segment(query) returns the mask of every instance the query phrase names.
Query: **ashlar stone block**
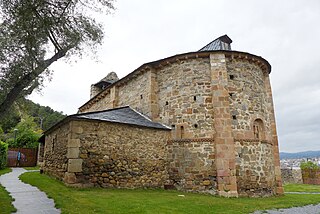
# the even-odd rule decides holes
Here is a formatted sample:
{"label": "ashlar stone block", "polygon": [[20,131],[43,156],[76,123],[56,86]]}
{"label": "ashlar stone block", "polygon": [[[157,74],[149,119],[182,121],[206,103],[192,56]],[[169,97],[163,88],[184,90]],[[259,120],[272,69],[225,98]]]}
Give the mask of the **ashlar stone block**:
{"label": "ashlar stone block", "polygon": [[79,152],[80,152],[78,147],[69,147],[67,153],[67,158],[79,158]]}
{"label": "ashlar stone block", "polygon": [[68,142],[67,147],[80,147],[80,139],[69,139]]}
{"label": "ashlar stone block", "polygon": [[83,160],[81,159],[69,159],[68,162],[68,172],[82,172],[82,164]]}
{"label": "ashlar stone block", "polygon": [[75,173],[66,172],[64,176],[64,179],[63,179],[65,183],[71,184],[76,183],[76,179],[77,181],[75,174]]}

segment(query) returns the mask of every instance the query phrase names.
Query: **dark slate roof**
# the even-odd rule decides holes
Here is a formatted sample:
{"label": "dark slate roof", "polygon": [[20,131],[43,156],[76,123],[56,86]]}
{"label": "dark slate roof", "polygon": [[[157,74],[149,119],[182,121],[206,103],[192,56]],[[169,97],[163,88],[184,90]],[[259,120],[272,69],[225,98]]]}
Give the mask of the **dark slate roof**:
{"label": "dark slate roof", "polygon": [[199,52],[205,51],[222,50],[231,50],[231,46],[232,40],[226,35],[224,35],[214,40],[199,50]]}
{"label": "dark slate roof", "polygon": [[164,129],[169,129],[170,131],[170,128],[160,123],[154,122],[150,119],[137,111],[133,109],[128,106],[119,108],[113,109],[111,109],[103,111],[93,112],[78,114],[72,116],[73,118],[97,120],[109,122],[113,122],[127,124],[141,126],[153,128]]}
{"label": "dark slate roof", "polygon": [[153,122],[151,119],[128,106],[123,107],[111,109],[110,109],[102,111],[91,112],[71,115],[62,120],[50,128],[46,131],[43,133],[46,135],[62,125],[63,124],[67,122],[75,119],[82,120],[90,120],[119,123],[124,124],[133,125],[151,128],[162,129],[167,130],[171,130],[171,128],[163,124],[157,122]]}

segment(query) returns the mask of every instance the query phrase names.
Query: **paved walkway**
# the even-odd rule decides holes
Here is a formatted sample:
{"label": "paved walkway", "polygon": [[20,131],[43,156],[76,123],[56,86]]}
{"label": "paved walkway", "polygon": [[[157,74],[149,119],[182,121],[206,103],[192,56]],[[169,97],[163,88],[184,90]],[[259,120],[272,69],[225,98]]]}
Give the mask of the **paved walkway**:
{"label": "paved walkway", "polygon": [[256,211],[252,214],[320,214],[320,204],[316,205],[309,205],[301,207],[295,207],[284,209],[278,209],[262,211]]}
{"label": "paved walkway", "polygon": [[[295,207],[283,209],[277,209],[261,211],[256,211],[252,214],[320,214],[320,204],[315,204],[317,205],[308,205],[300,207]],[[285,192],[285,194],[320,194],[320,192]]]}
{"label": "paved walkway", "polygon": [[12,172],[0,176],[0,184],[5,187],[5,188],[10,194],[14,199],[13,203],[12,203],[17,210],[17,214],[58,214],[62,212],[55,208],[53,199],[49,199],[45,193],[40,191],[39,189],[28,184],[26,184],[19,180],[19,176],[23,173],[28,171],[22,168],[12,168]]}

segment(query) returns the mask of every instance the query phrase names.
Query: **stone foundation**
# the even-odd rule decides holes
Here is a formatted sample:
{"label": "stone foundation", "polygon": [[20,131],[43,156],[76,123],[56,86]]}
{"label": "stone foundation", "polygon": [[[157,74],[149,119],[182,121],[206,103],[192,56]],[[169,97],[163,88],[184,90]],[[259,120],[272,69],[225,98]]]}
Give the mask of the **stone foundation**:
{"label": "stone foundation", "polygon": [[240,196],[248,196],[253,197],[270,196],[275,194],[276,190],[276,186],[274,176],[273,151],[272,147],[269,143],[257,141],[241,141],[237,140],[235,144],[236,156],[236,172],[237,180],[238,192]]}

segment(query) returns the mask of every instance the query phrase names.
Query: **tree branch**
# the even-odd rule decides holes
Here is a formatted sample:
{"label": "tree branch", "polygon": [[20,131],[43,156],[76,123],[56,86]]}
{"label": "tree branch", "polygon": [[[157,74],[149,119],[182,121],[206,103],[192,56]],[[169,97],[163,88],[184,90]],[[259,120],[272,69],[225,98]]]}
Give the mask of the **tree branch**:
{"label": "tree branch", "polygon": [[40,63],[38,67],[37,67],[31,72],[27,74],[22,77],[16,82],[14,86],[7,94],[0,104],[0,119],[2,119],[7,111],[8,111],[10,107],[17,98],[22,95],[23,90],[27,87],[47,68],[54,62],[61,58],[65,56],[67,52],[70,48],[68,49],[60,50],[54,55],[50,58]]}

